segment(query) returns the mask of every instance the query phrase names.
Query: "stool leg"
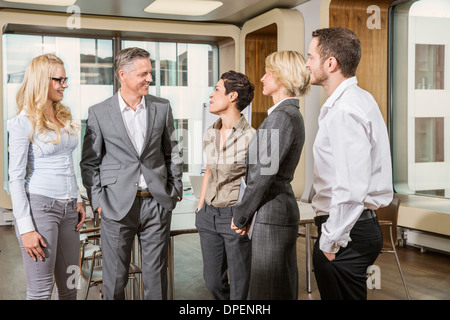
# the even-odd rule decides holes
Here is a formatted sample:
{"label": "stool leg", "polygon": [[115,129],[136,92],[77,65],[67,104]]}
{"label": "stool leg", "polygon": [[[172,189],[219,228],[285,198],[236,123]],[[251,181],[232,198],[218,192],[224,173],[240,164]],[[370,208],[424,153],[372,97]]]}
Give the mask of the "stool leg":
{"label": "stool leg", "polygon": [[94,252],[93,255],[91,263],[90,273],[87,282],[87,286],[85,294],[85,299],[83,300],[87,300],[89,291],[91,284],[92,276],[96,259],[96,253],[98,252]]}
{"label": "stool leg", "polygon": [[87,300],[90,286],[89,281],[87,284],[86,293],[85,291],[85,296],[84,300]]}
{"label": "stool leg", "polygon": [[131,280],[130,287],[130,292],[131,290],[130,296],[131,300],[134,300],[134,287],[135,279],[134,275],[133,275],[130,280]]}
{"label": "stool leg", "polygon": [[174,245],[174,241],[173,237],[170,237],[170,240],[168,248],[168,299],[173,301],[174,297],[174,251],[173,247]]}
{"label": "stool leg", "polygon": [[311,293],[312,289],[311,288],[311,224],[307,223],[305,225],[305,235],[306,265],[306,279],[307,293]]}
{"label": "stool leg", "polygon": [[390,227],[390,237],[391,243],[393,250],[394,255],[396,260],[399,271],[403,284],[408,300],[410,300],[410,295],[406,285],[406,282],[401,268],[398,256],[396,251],[395,244],[393,240],[392,228],[392,224]]}

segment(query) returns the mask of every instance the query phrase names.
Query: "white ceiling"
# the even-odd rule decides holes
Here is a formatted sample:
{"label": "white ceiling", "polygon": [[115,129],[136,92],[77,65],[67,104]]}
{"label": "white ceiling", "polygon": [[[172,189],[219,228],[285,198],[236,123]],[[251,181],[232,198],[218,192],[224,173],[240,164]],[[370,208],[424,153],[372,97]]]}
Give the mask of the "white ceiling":
{"label": "white ceiling", "polygon": [[[188,21],[209,22],[217,22],[234,24],[240,26],[246,21],[274,8],[292,8],[310,0],[220,0],[224,4],[212,12],[204,16],[184,16],[172,15],[150,14],[143,10],[155,0],[77,0],[75,5],[79,7],[81,14],[141,18],[162,19]],[[4,1],[0,0],[0,8],[7,8],[37,10],[43,11],[60,12],[67,12],[67,7],[23,4]]]}

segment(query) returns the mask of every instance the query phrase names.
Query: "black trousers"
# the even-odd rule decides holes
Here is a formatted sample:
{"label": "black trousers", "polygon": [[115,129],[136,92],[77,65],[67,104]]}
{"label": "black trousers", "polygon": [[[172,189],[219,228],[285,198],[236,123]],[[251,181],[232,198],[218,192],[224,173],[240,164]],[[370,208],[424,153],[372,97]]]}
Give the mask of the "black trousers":
{"label": "black trousers", "polygon": [[319,233],[319,237],[314,246],[313,253],[313,261],[314,271],[318,287],[322,300],[367,300],[367,289],[366,280],[367,268],[374,263],[379,254],[382,247],[382,235],[378,220],[374,218],[356,222],[350,233],[351,240],[345,248],[342,246],[336,254],[336,258],[332,261],[328,260],[319,247],[321,232],[321,226],[329,216],[319,216],[315,218]]}

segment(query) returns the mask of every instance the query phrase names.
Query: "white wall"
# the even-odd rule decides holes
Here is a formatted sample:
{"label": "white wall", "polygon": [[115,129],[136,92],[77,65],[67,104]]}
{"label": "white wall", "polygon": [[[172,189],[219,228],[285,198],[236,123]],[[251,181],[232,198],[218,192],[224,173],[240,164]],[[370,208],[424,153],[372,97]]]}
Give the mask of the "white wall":
{"label": "white wall", "polygon": [[[305,115],[304,113],[305,130],[306,136],[304,149],[305,161],[305,175],[306,177],[304,193],[301,199],[305,201],[307,200],[313,181],[313,161],[312,148],[318,128],[318,120],[321,104],[321,89],[317,86],[312,86],[309,94],[305,98]],[[307,60],[307,53],[310,41],[312,40],[312,32],[315,30],[320,28],[321,0],[312,0],[293,8],[299,11],[303,15],[305,26],[305,50],[304,55]]]}

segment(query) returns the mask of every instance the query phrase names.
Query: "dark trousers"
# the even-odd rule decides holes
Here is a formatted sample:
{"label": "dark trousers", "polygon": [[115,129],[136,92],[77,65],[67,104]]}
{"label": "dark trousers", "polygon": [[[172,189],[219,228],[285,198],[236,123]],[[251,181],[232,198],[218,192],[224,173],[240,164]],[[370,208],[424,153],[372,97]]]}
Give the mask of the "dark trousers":
{"label": "dark trousers", "polygon": [[336,254],[336,258],[332,261],[328,260],[319,247],[321,232],[321,226],[326,220],[328,216],[320,216],[316,218],[316,224],[318,227],[319,237],[314,246],[313,257],[313,261],[314,271],[318,287],[322,300],[367,300],[367,289],[366,280],[367,268],[374,263],[380,252],[382,245],[382,233],[377,219],[375,218],[356,222],[350,233],[351,242],[350,240],[346,247],[341,247]]}
{"label": "dark trousers", "polygon": [[231,229],[231,222],[233,214],[232,207],[218,208],[205,204],[196,216],[196,224],[200,237],[204,268],[203,273],[207,288],[214,299],[219,300],[240,300],[247,299],[249,286],[251,258],[251,243],[248,236],[241,236]]}

